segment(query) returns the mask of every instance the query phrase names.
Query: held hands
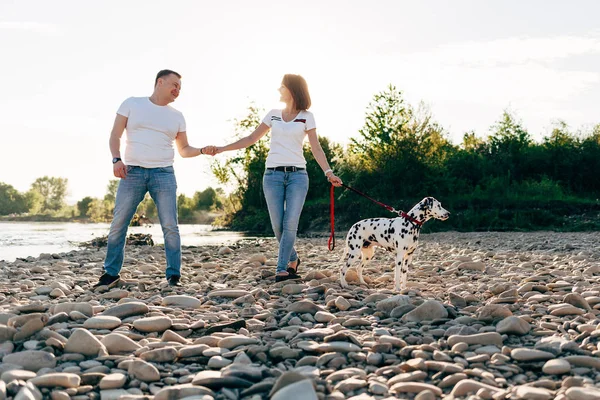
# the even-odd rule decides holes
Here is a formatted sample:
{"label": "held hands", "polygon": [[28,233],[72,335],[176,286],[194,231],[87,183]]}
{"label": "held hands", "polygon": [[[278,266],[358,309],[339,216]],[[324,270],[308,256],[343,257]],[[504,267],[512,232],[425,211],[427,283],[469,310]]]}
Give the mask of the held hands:
{"label": "held hands", "polygon": [[120,178],[125,178],[127,174],[127,168],[125,164],[121,161],[119,161],[113,164],[113,172],[115,177]]}
{"label": "held hands", "polygon": [[332,185],[336,187],[340,187],[342,184],[342,180],[331,171],[328,171],[327,175],[326,175],[328,180]]}
{"label": "held hands", "polygon": [[223,152],[223,148],[221,147],[211,146],[207,146],[201,149],[203,153],[201,154],[214,156]]}

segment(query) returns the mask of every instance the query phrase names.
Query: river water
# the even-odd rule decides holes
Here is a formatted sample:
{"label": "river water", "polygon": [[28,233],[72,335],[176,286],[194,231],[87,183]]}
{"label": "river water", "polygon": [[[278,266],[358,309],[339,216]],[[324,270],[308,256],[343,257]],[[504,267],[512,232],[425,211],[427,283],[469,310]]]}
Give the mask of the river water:
{"label": "river water", "polygon": [[[78,243],[88,241],[108,234],[110,225],[105,223],[92,223],[86,224],[69,222],[65,223],[47,222],[0,222],[0,260],[13,261],[17,258],[24,258],[30,256],[36,257],[43,253],[57,253],[70,251],[79,248]],[[182,245],[212,245],[229,244],[243,238],[243,233],[227,231],[214,231],[210,225],[184,225],[179,226]],[[155,244],[163,244],[163,235],[159,224],[154,224],[150,226],[138,227],[130,227],[127,233],[138,233],[151,234]]]}

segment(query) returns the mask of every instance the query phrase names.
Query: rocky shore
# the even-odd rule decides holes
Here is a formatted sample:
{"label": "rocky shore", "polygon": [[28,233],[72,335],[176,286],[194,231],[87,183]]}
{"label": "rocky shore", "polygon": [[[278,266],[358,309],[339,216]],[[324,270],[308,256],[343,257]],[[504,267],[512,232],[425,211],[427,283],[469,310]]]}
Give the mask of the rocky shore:
{"label": "rocky shore", "polygon": [[161,247],[128,246],[121,281],[113,287],[91,288],[101,274],[105,249],[90,249],[0,263],[0,399],[203,399],[361,399],[411,398],[422,399],[600,399],[600,233],[444,233],[423,235],[409,272],[409,289],[403,293],[393,292],[392,256],[379,248],[364,274],[369,286],[358,286],[352,269],[346,278],[353,286],[342,290],[337,279],[343,246],[329,253],[325,239],[300,239],[298,243],[303,281],[274,283],[277,247],[274,239],[243,240],[229,247],[188,247],[183,250],[182,288],[169,288],[164,278],[165,256]]}

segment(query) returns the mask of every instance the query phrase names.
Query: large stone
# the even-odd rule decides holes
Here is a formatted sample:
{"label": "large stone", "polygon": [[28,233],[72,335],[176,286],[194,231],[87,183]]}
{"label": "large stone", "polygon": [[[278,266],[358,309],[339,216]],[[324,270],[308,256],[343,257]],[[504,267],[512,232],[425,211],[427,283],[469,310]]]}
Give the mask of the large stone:
{"label": "large stone", "polygon": [[54,368],[56,365],[56,359],[54,355],[48,352],[35,350],[28,350],[9,354],[3,357],[2,362],[8,364],[13,364],[18,365],[27,370],[35,372],[43,368]]}
{"label": "large stone", "polygon": [[84,328],[91,329],[106,329],[111,330],[115,328],[120,326],[122,322],[119,318],[111,316],[100,316],[100,315],[88,319],[83,323]]}
{"label": "large stone", "polygon": [[458,343],[464,342],[469,345],[473,345],[477,344],[482,345],[495,345],[501,347],[503,344],[502,336],[498,333],[494,332],[487,332],[485,333],[480,333],[472,335],[451,335],[448,339],[448,345],[451,347]]}
{"label": "large stone", "polygon": [[593,368],[600,371],[600,358],[596,357],[586,356],[568,356],[563,358],[574,366],[578,367],[582,367]]}
{"label": "large stone", "polygon": [[252,386],[252,382],[237,376],[225,376],[219,371],[204,370],[196,374],[192,381],[192,384],[206,387],[215,390],[225,387],[230,388],[247,388]]}
{"label": "large stone", "polygon": [[330,342],[324,343],[318,345],[317,351],[324,353],[333,352],[347,353],[350,352],[360,352],[361,348],[355,344],[349,342],[334,341]]}
{"label": "large stone", "polygon": [[50,314],[58,314],[62,312],[69,314],[73,311],[77,311],[84,314],[90,318],[93,314],[93,306],[88,303],[61,303],[53,305],[50,309]]}
{"label": "large stone", "polygon": [[501,334],[509,334],[524,335],[528,333],[532,329],[529,323],[523,319],[516,316],[511,316],[506,318],[499,322],[496,326],[496,331]]}
{"label": "large stone", "polygon": [[195,309],[201,307],[202,302],[197,298],[191,296],[183,295],[173,295],[167,296],[162,300],[162,305],[172,307],[191,308]]}
{"label": "large stone", "polygon": [[157,316],[151,317],[137,319],[133,323],[134,328],[141,332],[147,333],[154,332],[163,332],[168,329],[172,326],[172,322],[170,318],[166,316]]}
{"label": "large stone", "polygon": [[322,307],[308,300],[302,300],[291,304],[287,307],[287,311],[292,312],[301,313],[301,314],[305,313],[309,313],[313,315],[319,311],[326,311]]}
{"label": "large stone", "polygon": [[106,348],[107,352],[111,355],[130,354],[142,347],[131,339],[121,334],[117,333],[112,333],[107,335],[103,338],[101,342]]}
{"label": "large stone", "polygon": [[398,394],[403,393],[419,393],[423,391],[428,390],[432,391],[436,396],[442,396],[442,390],[436,386],[430,384],[418,382],[401,382],[394,385],[390,388],[390,392]]}
{"label": "large stone", "polygon": [[114,373],[107,375],[101,379],[99,383],[99,387],[101,390],[114,389],[118,389],[123,388],[127,380],[127,376],[122,373]]}
{"label": "large stone", "polygon": [[448,313],[446,309],[440,302],[433,300],[427,300],[416,308],[403,316],[402,320],[406,322],[421,322],[426,320],[430,321],[434,320],[448,317]]}
{"label": "large stone", "polygon": [[526,348],[516,348],[511,351],[511,358],[518,361],[543,361],[553,359],[555,356],[551,353],[539,350]]}
{"label": "large stone", "polygon": [[531,400],[549,400],[554,398],[554,394],[547,389],[543,388],[539,388],[525,385],[517,386],[515,393],[518,399]]}
{"label": "large stone", "polygon": [[238,346],[256,344],[260,342],[257,338],[249,337],[241,335],[235,335],[233,336],[229,336],[222,339],[218,342],[218,346],[222,348],[233,349]]}
{"label": "large stone", "polygon": [[82,328],[78,328],[73,331],[66,344],[64,350],[67,353],[78,353],[87,356],[98,356],[99,352],[106,349],[99,339],[98,339],[88,331]]}
{"label": "large stone", "polygon": [[570,387],[565,393],[569,400],[600,400],[600,389],[591,387]]}
{"label": "large stone", "polygon": [[45,374],[31,379],[28,381],[32,383],[38,387],[56,387],[75,388],[79,387],[81,379],[78,375],[71,373],[66,373],[53,373]]}
{"label": "large stone", "polygon": [[569,373],[571,369],[571,364],[567,360],[561,359],[552,359],[547,361],[544,365],[542,369],[543,372],[550,375],[559,375]]}
{"label": "large stone", "polygon": [[479,261],[467,261],[463,262],[458,265],[458,269],[462,269],[476,271],[481,271],[481,272],[485,271],[485,265],[483,262]]}
{"label": "large stone", "polygon": [[14,336],[17,331],[15,328],[6,326],[7,325],[0,325],[0,343],[3,343],[8,341],[12,341]]}
{"label": "large stone", "polygon": [[327,376],[326,380],[334,382],[341,380],[347,379],[348,378],[355,377],[363,379],[367,379],[367,373],[363,369],[357,368],[347,368],[332,373]]}
{"label": "large stone", "polygon": [[177,350],[173,347],[165,347],[148,351],[144,352],[139,357],[145,361],[161,363],[171,362],[175,360],[177,356]]}
{"label": "large stone", "polygon": [[37,376],[35,372],[25,370],[17,369],[11,369],[13,370],[8,370],[2,373],[0,377],[1,380],[7,383],[11,382],[13,380],[17,380],[26,381]]}
{"label": "large stone", "polygon": [[498,319],[503,319],[513,315],[508,307],[504,305],[498,304],[489,304],[480,308],[477,314],[477,318],[482,321],[487,321],[487,322]]}
{"label": "large stone", "polygon": [[493,386],[477,381],[470,379],[465,379],[459,381],[454,387],[451,392],[451,396],[458,397],[463,397],[470,393],[474,394],[483,389],[483,390],[488,392],[494,394],[501,391],[502,389]]}
{"label": "large stone", "polygon": [[128,374],[134,378],[144,382],[154,382],[160,380],[160,374],[156,367],[149,363],[143,360],[135,359],[129,365],[128,370]]}
{"label": "large stone", "polygon": [[379,301],[376,306],[377,310],[383,312],[387,314],[391,313],[392,310],[397,307],[411,304],[409,296],[403,295],[396,295],[389,298],[384,299]]}
{"label": "large stone", "polygon": [[569,293],[563,298],[564,303],[567,303],[579,308],[589,311],[593,310],[592,309],[588,302],[584,297],[577,293]]}
{"label": "large stone", "polygon": [[120,304],[110,308],[104,311],[101,315],[108,316],[113,316],[121,319],[132,316],[145,314],[149,312],[148,306],[141,302],[133,301],[126,303]]}
{"label": "large stone", "polygon": [[580,308],[574,306],[570,304],[563,303],[555,305],[549,307],[550,315],[557,316],[577,315],[581,315],[586,312]]}
{"label": "large stone", "polygon": [[208,293],[208,297],[211,298],[221,297],[228,298],[236,298],[248,295],[251,293],[245,290],[229,289],[218,289],[220,290],[215,290]]}
{"label": "large stone", "polygon": [[288,285],[283,286],[281,290],[281,293],[285,295],[292,295],[302,293],[303,290],[307,288],[307,286],[303,284],[286,284]]}
{"label": "large stone", "polygon": [[205,396],[215,397],[215,393],[211,389],[201,386],[194,385],[190,384],[180,384],[182,385],[169,386],[159,390],[154,396],[153,400],[170,400],[188,398],[192,399],[193,398],[201,399],[203,395]]}

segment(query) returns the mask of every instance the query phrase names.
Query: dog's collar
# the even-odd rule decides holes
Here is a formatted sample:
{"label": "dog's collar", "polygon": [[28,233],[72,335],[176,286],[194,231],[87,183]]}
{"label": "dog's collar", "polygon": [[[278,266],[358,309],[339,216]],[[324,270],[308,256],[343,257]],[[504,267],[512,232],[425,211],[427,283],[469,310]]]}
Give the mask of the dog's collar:
{"label": "dog's collar", "polygon": [[411,216],[403,211],[397,211],[397,213],[401,216],[405,218],[415,225],[419,228],[421,228],[423,224],[424,223]]}

